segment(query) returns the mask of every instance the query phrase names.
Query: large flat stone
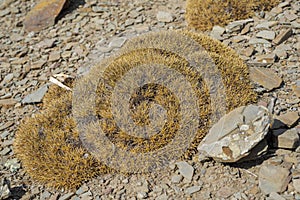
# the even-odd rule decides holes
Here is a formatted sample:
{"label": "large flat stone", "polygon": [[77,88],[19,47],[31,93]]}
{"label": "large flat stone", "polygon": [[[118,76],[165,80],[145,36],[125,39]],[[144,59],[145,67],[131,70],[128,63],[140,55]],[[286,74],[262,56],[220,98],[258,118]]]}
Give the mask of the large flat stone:
{"label": "large flat stone", "polygon": [[[265,107],[253,105],[239,107],[224,116],[210,129],[208,133],[198,146],[198,150],[200,155],[199,158],[206,157],[210,157],[217,161],[224,162],[235,162],[251,154],[253,148],[255,148],[264,138],[268,132],[271,120],[270,114]],[[260,151],[265,148],[261,148],[255,151],[257,154],[262,152]]]}
{"label": "large flat stone", "polygon": [[282,166],[277,166],[269,164],[265,164],[267,165],[262,165],[259,172],[259,186],[261,190],[264,194],[269,194],[273,192],[284,192],[286,189],[289,182],[291,178],[289,169],[281,167]]}
{"label": "large flat stone", "polygon": [[259,67],[251,67],[250,70],[250,79],[255,82],[262,86],[269,91],[273,90],[272,89],[280,87],[281,83],[282,83],[282,79],[279,77],[277,75],[273,70],[267,68]]}

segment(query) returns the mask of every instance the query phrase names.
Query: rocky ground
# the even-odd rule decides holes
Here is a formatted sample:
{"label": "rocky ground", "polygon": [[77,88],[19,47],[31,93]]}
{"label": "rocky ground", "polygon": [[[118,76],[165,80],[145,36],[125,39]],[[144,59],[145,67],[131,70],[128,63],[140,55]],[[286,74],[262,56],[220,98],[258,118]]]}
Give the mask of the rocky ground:
{"label": "rocky ground", "polygon": [[300,2],[296,0],[287,0],[268,12],[260,12],[251,19],[234,22],[225,27],[216,26],[208,34],[235,49],[251,68],[251,78],[256,84],[256,90],[261,94],[258,104],[267,106],[277,121],[273,124],[271,134],[273,139],[268,143],[271,147],[266,156],[247,163],[226,165],[212,161],[200,162],[196,159],[171,165],[165,174],[155,174],[126,176],[115,174],[98,177],[86,183],[76,191],[71,192],[51,190],[34,183],[22,169],[22,164],[15,158],[12,146],[15,132],[22,119],[38,111],[41,100],[48,87],[50,76],[61,73],[73,76],[89,67],[96,60],[108,56],[122,46],[127,39],[149,31],[185,28],[185,0],[169,0],[97,1],[93,0],[77,1],[58,21],[55,25],[37,33],[26,33],[22,25],[25,16],[34,4],[34,0],[26,1],[1,0],[0,5],[0,108],[1,166],[0,199],[57,199],[61,200],[94,199],[270,199],[300,199],[300,152],[299,141],[300,127],[299,123],[300,99]]}

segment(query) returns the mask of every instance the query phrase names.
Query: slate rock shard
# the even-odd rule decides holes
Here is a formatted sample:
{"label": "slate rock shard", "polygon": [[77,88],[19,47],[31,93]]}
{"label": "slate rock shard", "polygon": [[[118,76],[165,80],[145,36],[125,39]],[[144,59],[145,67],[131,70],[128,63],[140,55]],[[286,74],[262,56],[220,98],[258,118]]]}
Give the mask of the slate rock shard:
{"label": "slate rock shard", "polygon": [[224,162],[235,162],[246,156],[250,154],[251,150],[258,144],[262,141],[268,132],[271,122],[271,118],[267,108],[262,106],[250,105],[248,106],[243,106],[236,109],[222,117],[210,130],[206,136],[202,141],[198,147],[198,152],[212,158],[217,161]]}
{"label": "slate rock shard", "polygon": [[27,15],[25,18],[24,22],[25,30],[29,32],[34,31],[36,32],[41,30],[44,28],[54,25],[57,17],[60,13],[66,4],[66,0],[40,0],[34,7]]}
{"label": "slate rock shard", "polygon": [[269,91],[273,90],[275,88],[279,88],[282,83],[282,79],[271,69],[260,67],[251,67],[250,70],[250,79],[255,82],[262,86]]}

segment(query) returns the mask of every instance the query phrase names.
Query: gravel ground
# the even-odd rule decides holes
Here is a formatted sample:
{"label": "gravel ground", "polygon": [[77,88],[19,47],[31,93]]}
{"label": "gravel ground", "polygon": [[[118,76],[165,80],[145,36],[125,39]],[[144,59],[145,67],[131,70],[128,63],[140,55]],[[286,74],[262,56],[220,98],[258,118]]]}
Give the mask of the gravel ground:
{"label": "gravel ground", "polygon": [[[122,46],[127,39],[149,31],[186,28],[185,15],[185,1],[179,0],[146,0],[120,1],[114,0],[101,2],[93,0],[78,1],[69,8],[54,26],[43,30],[38,33],[24,31],[22,23],[26,14],[34,4],[34,0],[24,1],[1,0],[0,5],[0,105],[0,135],[1,139],[0,156],[0,172],[1,178],[0,192],[10,191],[9,199],[70,199],[74,200],[81,199],[270,199],[300,199],[300,154],[299,141],[300,127],[299,122],[300,100],[300,3],[296,0],[286,0],[269,12],[261,12],[251,19],[232,23],[225,27],[214,27],[213,31],[207,33],[227,44],[238,52],[253,71],[259,67],[272,71],[263,71],[258,75],[254,73],[252,78],[256,83],[256,90],[261,94],[258,104],[268,106],[275,117],[286,123],[272,128],[272,134],[276,135],[279,130],[292,132],[296,138],[291,142],[291,136],[286,136],[281,144],[272,144],[267,156],[247,163],[226,165],[212,161],[199,162],[197,158],[177,165],[171,165],[167,172],[159,174],[135,175],[127,176],[114,174],[98,177],[84,184],[76,191],[69,192],[48,189],[33,182],[23,170],[20,162],[15,158],[12,146],[15,132],[22,119],[38,111],[40,105],[33,102],[39,101],[38,94],[33,93],[49,82],[49,77],[60,73],[75,76],[98,59],[108,56]],[[262,80],[266,78],[271,79],[266,86]],[[0,194],[0,199],[6,199],[4,193]]]}

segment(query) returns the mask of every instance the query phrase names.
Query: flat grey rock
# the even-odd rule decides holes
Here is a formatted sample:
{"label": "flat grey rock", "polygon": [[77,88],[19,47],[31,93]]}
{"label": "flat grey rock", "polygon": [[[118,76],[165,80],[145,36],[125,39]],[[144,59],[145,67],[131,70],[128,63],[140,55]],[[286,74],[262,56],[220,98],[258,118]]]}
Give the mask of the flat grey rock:
{"label": "flat grey rock", "polygon": [[298,121],[300,117],[299,116],[297,112],[288,112],[284,114],[279,116],[279,117],[276,118],[287,126],[290,127],[291,127]]}
{"label": "flat grey rock", "polygon": [[212,158],[217,161],[224,162],[235,162],[249,155],[252,149],[262,141],[268,132],[271,121],[271,118],[267,108],[262,106],[250,105],[248,106],[243,106],[236,109],[222,117],[209,131],[209,132],[199,145],[198,148],[199,153]]}
{"label": "flat grey rock", "polygon": [[160,11],[156,14],[158,15],[156,16],[158,21],[163,22],[168,22],[166,23],[171,22],[173,21],[173,17],[171,13],[162,11]]}
{"label": "flat grey rock", "polygon": [[227,33],[236,32],[236,31],[240,31],[245,25],[254,21],[253,19],[247,19],[243,20],[240,20],[232,22],[229,23],[225,28]]}
{"label": "flat grey rock", "polygon": [[300,178],[296,179],[293,179],[292,183],[293,181],[293,185],[295,189],[299,194],[300,192]]}
{"label": "flat grey rock", "polygon": [[[249,68],[250,72],[250,79],[256,83],[262,86],[269,91],[270,91],[276,88],[280,87],[281,83],[282,85],[282,80],[272,69],[261,67],[251,67]],[[264,62],[262,63],[268,63],[266,62],[268,61]]]}
{"label": "flat grey rock", "polygon": [[282,192],[286,189],[291,177],[290,178],[290,173],[289,169],[274,165],[268,164],[264,164],[266,165],[261,166],[259,173],[259,186],[261,190],[264,194],[269,194],[273,192]]}
{"label": "flat grey rock", "polygon": [[180,161],[182,162],[177,162],[176,164],[178,168],[181,175],[188,180],[192,180],[192,178],[194,174],[194,169],[191,165],[184,161]]}
{"label": "flat grey rock", "polygon": [[267,45],[271,44],[268,40],[259,38],[251,38],[249,41],[250,46],[252,43],[252,45],[259,44],[267,44]]}
{"label": "flat grey rock", "polygon": [[188,195],[190,195],[196,192],[200,191],[201,187],[202,186],[192,186],[187,188],[186,187],[185,193]]}
{"label": "flat grey rock", "polygon": [[58,200],[68,200],[72,198],[70,197],[74,196],[74,193],[73,192],[70,192],[60,197]]}
{"label": "flat grey rock", "polygon": [[178,183],[182,180],[183,176],[181,175],[173,175],[171,178],[171,182],[174,183]]}
{"label": "flat grey rock", "polygon": [[256,37],[265,39],[269,40],[273,40],[275,37],[275,33],[274,31],[264,30],[259,32],[256,34]]}
{"label": "flat grey rock", "polygon": [[275,192],[271,192],[273,193],[270,193],[269,197],[266,198],[266,200],[287,200],[285,198],[281,196],[277,193]]}
{"label": "flat grey rock", "polygon": [[38,103],[42,102],[42,100],[44,96],[48,90],[48,86],[49,85],[45,84],[36,91],[28,95],[22,100],[22,104]]}
{"label": "flat grey rock", "polygon": [[298,147],[299,145],[299,141],[300,141],[298,133],[296,129],[297,128],[293,128],[282,132],[279,132],[273,131],[273,136],[275,141],[274,142],[274,147],[279,148],[290,149],[294,149]]}
{"label": "flat grey rock", "polygon": [[112,48],[119,48],[123,46],[127,39],[128,38],[123,37],[119,37],[119,38],[114,39],[109,43],[109,47]]}

